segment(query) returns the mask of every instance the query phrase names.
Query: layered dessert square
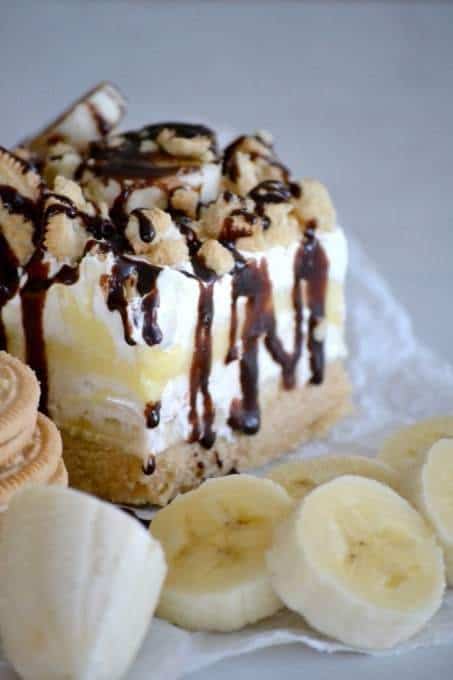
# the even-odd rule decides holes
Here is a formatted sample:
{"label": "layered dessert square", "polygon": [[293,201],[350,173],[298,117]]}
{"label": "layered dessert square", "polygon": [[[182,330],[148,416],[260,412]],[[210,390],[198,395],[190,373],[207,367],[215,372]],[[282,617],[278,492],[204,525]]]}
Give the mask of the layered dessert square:
{"label": "layered dessert square", "polygon": [[349,407],[349,385],[342,361],[346,357],[344,286],[348,247],[326,187],[314,179],[295,181],[276,155],[270,135],[264,132],[241,136],[219,151],[215,133],[206,126],[172,122],[149,125],[133,132],[116,131],[125,109],[123,98],[113,86],[104,83],[85,95],[45,130],[12,151],[0,150],[0,347],[25,360],[37,373],[42,391],[41,409],[50,414],[63,433],[65,460],[72,485],[116,502],[165,504],[178,493],[194,487],[207,477],[243,470],[279,457],[301,442],[324,433]]}

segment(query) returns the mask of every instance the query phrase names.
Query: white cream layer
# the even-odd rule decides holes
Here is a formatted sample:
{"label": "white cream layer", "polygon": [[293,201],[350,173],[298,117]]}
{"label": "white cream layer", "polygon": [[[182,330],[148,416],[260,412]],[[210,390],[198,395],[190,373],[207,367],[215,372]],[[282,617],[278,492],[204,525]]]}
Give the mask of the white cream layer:
{"label": "white cream layer", "polygon": [[[121,428],[125,441],[129,440],[131,451],[156,454],[190,435],[189,413],[189,380],[188,371],[167,381],[161,397],[160,426],[154,429],[144,429],[144,402],[120,384],[95,374],[75,376],[73,369],[67,376],[61,369],[58,375],[52,373],[52,362],[50,357],[50,410],[59,424],[82,417],[86,418],[95,426],[103,427],[106,420],[113,419]],[[118,359],[134,364],[136,360],[136,347],[128,345],[124,339],[124,329],[119,313],[110,311],[106,305],[105,294],[99,283],[101,276],[110,273],[115,259],[110,255],[101,258],[93,255],[85,258],[81,263],[79,280],[64,293],[65,286],[54,285],[48,292],[44,317],[45,336],[71,347],[74,334],[73,326],[64,319],[65,295],[69,294],[109,331]],[[160,299],[158,323],[163,335],[159,349],[165,351],[177,347],[193,350],[199,293],[199,282],[167,267],[159,274],[157,282]],[[232,438],[234,434],[227,424],[232,399],[240,396],[239,361],[228,364],[218,360],[213,362],[209,384],[216,410],[215,428],[219,437]],[[254,258],[266,257],[274,294],[290,292],[293,285],[293,263],[298,243],[286,247],[277,246],[263,253],[253,253]],[[343,231],[338,229],[318,235],[329,260],[329,279],[343,283],[347,266],[347,246]],[[214,317],[212,329],[213,337],[230,325],[232,276],[227,275],[214,285]],[[261,341],[259,353],[259,387],[281,378],[281,368],[271,357]],[[328,323],[325,349],[327,362],[344,357],[346,353],[342,328]],[[278,334],[286,350],[291,351],[294,328],[293,309],[276,314]],[[133,327],[133,337],[139,346],[145,344],[142,335],[143,316],[140,312],[141,299],[137,297],[129,303],[129,317]],[[6,327],[21,327],[21,316],[19,300],[17,295],[2,311]],[[297,371],[297,383],[303,386],[309,379],[308,351],[305,346]],[[101,391],[106,395],[102,405],[90,404],[90,394]],[[12,351],[23,358],[24,352],[20,337]],[[202,418],[202,400],[199,394],[198,412]],[[309,311],[305,310],[304,331]],[[239,310],[245,301],[239,299]]]}

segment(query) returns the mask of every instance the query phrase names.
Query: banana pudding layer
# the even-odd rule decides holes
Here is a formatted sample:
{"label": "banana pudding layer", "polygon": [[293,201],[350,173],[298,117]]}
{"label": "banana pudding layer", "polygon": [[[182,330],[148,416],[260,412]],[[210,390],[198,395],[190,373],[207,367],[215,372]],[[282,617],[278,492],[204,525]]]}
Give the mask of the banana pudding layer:
{"label": "banana pudding layer", "polygon": [[[122,134],[113,129],[124,111],[124,101],[111,85],[102,84],[86,96],[96,103],[96,127],[90,117],[93,110],[83,97],[44,132],[11,152],[0,150],[0,347],[24,359],[37,372],[42,392],[41,408],[49,413],[62,430],[71,484],[115,501],[163,503],[207,477],[249,467],[277,457],[302,441],[324,431],[348,409],[349,385],[340,361],[346,356],[344,286],[347,261],[346,241],[325,186],[312,179],[295,182],[276,156],[268,132],[240,137],[220,153],[214,132],[204,126],[169,122]],[[104,103],[106,124],[101,126]]]}

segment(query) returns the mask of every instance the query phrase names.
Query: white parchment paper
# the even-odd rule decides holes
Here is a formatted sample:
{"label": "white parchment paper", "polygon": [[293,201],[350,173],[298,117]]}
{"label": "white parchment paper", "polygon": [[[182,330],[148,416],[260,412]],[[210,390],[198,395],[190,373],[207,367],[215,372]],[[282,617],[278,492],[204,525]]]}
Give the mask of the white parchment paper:
{"label": "white parchment paper", "polygon": [[[349,371],[354,389],[355,414],[336,427],[327,439],[304,446],[303,451],[293,455],[316,455],[329,452],[347,452],[375,454],[382,440],[388,433],[402,425],[436,414],[453,413],[453,367],[438,358],[415,338],[407,312],[394,298],[387,284],[378,274],[361,247],[350,236],[350,263],[347,300],[348,318]],[[158,619],[154,620],[127,680],[173,680],[223,658],[274,645],[298,642],[325,653],[352,651],[340,643],[324,638],[310,629],[300,617],[285,610],[265,621],[234,634],[189,633]],[[448,592],[441,610],[421,633],[395,649],[379,654],[399,654],[419,647],[453,643],[453,589]]]}

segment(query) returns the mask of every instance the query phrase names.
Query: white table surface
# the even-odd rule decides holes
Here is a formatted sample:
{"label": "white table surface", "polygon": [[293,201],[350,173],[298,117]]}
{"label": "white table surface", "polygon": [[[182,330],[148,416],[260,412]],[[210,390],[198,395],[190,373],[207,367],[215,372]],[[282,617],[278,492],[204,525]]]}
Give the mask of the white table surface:
{"label": "white table surface", "polygon": [[[130,100],[128,127],[165,119],[208,121],[247,132],[262,127],[273,131],[281,157],[300,175],[318,176],[329,185],[343,225],[357,234],[412,315],[418,336],[449,360],[453,362],[453,122],[453,3],[443,2],[226,2],[191,1],[139,2],[0,0],[0,144],[10,145],[54,115],[66,103],[100,79],[109,79],[119,84]],[[373,660],[346,655],[328,657],[290,645],[223,662],[191,677],[195,680],[274,678],[344,679],[354,677],[372,680],[393,676],[402,680],[451,677],[453,649],[441,648],[392,659]]]}

